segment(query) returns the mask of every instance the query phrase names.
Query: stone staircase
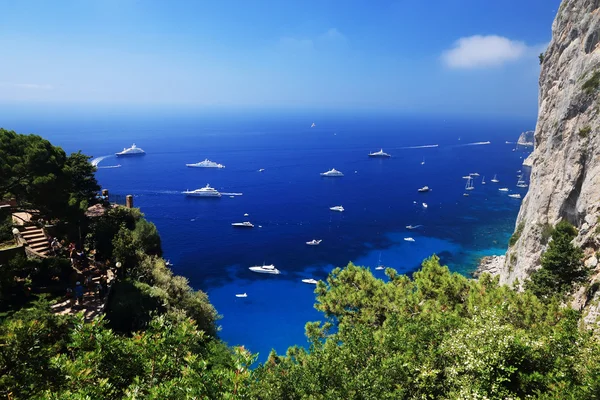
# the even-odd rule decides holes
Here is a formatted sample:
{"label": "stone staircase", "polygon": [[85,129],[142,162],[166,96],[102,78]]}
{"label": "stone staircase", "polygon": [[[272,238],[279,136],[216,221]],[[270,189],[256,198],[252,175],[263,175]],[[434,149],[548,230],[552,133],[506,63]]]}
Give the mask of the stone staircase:
{"label": "stone staircase", "polygon": [[33,226],[27,226],[21,233],[22,238],[26,241],[29,248],[39,255],[45,257],[49,256],[51,252],[51,249],[47,238],[43,230],[43,229]]}

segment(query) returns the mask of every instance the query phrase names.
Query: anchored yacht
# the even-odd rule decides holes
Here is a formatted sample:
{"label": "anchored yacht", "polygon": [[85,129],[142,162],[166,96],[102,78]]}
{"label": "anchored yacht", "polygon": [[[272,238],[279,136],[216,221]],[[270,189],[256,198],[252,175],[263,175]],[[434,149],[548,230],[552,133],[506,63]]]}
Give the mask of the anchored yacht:
{"label": "anchored yacht", "polygon": [[493,179],[491,179],[491,182],[496,183],[497,183],[500,181],[497,179],[497,175],[494,175]]}
{"label": "anchored yacht", "polygon": [[208,183],[204,188],[192,190],[192,191],[186,190],[188,191],[181,192],[184,194],[188,196],[199,197],[208,197],[215,198],[215,197],[219,198],[221,197],[221,193],[219,193],[216,189],[212,188]]}
{"label": "anchored yacht", "polygon": [[272,274],[280,274],[280,272],[275,266],[271,264],[271,265],[256,266],[250,267],[249,268],[251,271],[259,273]]}
{"label": "anchored yacht", "polygon": [[314,279],[310,278],[311,279],[302,279],[302,282],[305,283],[310,284],[314,284],[314,285],[318,284],[318,281]]}
{"label": "anchored yacht", "polygon": [[232,223],[233,228],[234,227],[243,228],[253,228],[254,226],[253,224],[247,221],[245,222]]}
{"label": "anchored yacht", "polygon": [[431,189],[427,186],[425,186],[423,187],[418,189],[418,192],[425,193],[425,192],[429,192],[430,190]]}
{"label": "anchored yacht", "polygon": [[499,191],[506,192],[510,191],[509,190],[508,188],[500,188]]}
{"label": "anchored yacht", "polygon": [[244,293],[240,294],[236,294],[235,296],[239,298],[244,298],[248,297],[247,294],[248,293]]}
{"label": "anchored yacht", "polygon": [[319,245],[322,241],[323,240],[317,240],[316,239],[306,242],[307,245],[315,246]]}
{"label": "anchored yacht", "polygon": [[521,195],[517,193],[518,194],[509,194],[508,197],[519,199],[521,198]]}
{"label": "anchored yacht", "polygon": [[411,242],[415,242],[415,239],[411,237],[404,238],[405,241]]}
{"label": "anchored yacht", "polygon": [[343,212],[344,210],[343,206],[333,206],[335,207],[330,207],[330,210],[333,211]]}
{"label": "anchored yacht", "polygon": [[516,186],[520,188],[525,188],[529,186],[527,185],[523,179],[523,175],[522,174],[518,176],[518,181]]}
{"label": "anchored yacht", "polygon": [[133,156],[137,156],[146,155],[145,151],[140,148],[139,148],[134,144],[129,148],[124,148],[123,151],[116,153],[117,158],[118,157]]}
{"label": "anchored yacht", "polygon": [[382,148],[380,151],[374,152],[368,154],[369,157],[388,158],[392,156],[391,155],[387,153],[383,152]]}
{"label": "anchored yacht", "polygon": [[328,177],[340,177],[344,176],[344,174],[334,168],[332,168],[332,169],[326,172],[320,174],[321,176]]}
{"label": "anchored yacht", "polygon": [[204,161],[196,163],[190,164],[186,164],[187,167],[208,168],[216,168],[220,169],[225,168],[225,166],[221,164],[205,159]]}
{"label": "anchored yacht", "polygon": [[424,209],[428,208],[428,207],[427,203],[422,203],[423,208],[426,208]]}

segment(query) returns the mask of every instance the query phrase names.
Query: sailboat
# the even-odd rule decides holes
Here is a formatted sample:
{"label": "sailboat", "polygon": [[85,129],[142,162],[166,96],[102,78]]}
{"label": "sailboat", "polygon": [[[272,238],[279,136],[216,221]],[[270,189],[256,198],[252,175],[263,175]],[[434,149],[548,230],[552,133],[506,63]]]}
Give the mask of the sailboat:
{"label": "sailboat", "polygon": [[485,176],[484,176],[481,183],[484,184],[486,184],[485,180]]}
{"label": "sailboat", "polygon": [[380,253],[377,268],[376,266],[375,270],[384,270],[385,268],[386,267],[381,264],[381,251]]}
{"label": "sailboat", "polygon": [[528,187],[528,186],[522,178],[523,178],[523,176],[522,174],[518,176],[518,181],[516,186],[520,188],[524,188]]}
{"label": "sailboat", "polygon": [[492,180],[491,181],[491,182],[496,183],[497,183],[500,181],[497,179],[497,175],[495,174]]}
{"label": "sailboat", "polygon": [[425,159],[423,156],[423,162],[422,160],[421,165],[424,165],[425,163]]}
{"label": "sailboat", "polygon": [[466,188],[464,189],[469,191],[474,189],[473,183],[472,182],[473,180],[470,176],[469,179],[468,179],[465,187]]}
{"label": "sailboat", "polygon": [[316,124],[314,122],[311,124],[311,128],[317,127],[316,126]]}

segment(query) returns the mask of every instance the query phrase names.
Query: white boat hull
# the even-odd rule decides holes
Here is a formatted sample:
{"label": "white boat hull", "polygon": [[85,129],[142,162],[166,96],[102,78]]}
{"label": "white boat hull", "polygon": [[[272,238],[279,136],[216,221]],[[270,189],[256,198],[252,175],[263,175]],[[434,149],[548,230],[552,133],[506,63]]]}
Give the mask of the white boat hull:
{"label": "white boat hull", "polygon": [[275,268],[273,269],[265,269],[262,267],[249,267],[249,270],[253,272],[267,274],[280,274],[280,271]]}

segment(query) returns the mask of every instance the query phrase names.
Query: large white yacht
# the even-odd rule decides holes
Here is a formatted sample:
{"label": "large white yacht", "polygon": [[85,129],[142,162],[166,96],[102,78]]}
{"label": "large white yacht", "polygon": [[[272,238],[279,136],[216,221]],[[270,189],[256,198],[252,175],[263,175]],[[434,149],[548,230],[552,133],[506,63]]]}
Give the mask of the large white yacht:
{"label": "large white yacht", "polygon": [[196,163],[190,164],[186,164],[187,167],[208,168],[217,168],[221,169],[226,167],[224,165],[205,159],[204,161]]}
{"label": "large white yacht", "polygon": [[303,284],[304,283],[317,285],[318,283],[318,281],[314,279],[310,278],[308,279],[302,279]]}
{"label": "large white yacht", "polygon": [[274,274],[280,274],[280,272],[275,266],[271,264],[271,265],[256,266],[250,267],[249,268],[251,271],[259,273]]}
{"label": "large white yacht", "polygon": [[422,193],[429,192],[431,190],[428,186],[424,186],[424,187],[418,189],[418,192]]}
{"label": "large white yacht", "polygon": [[199,197],[221,197],[221,193],[219,193],[216,189],[211,187],[208,183],[204,188],[197,189],[190,191],[189,190],[182,192],[184,194],[188,196]]}
{"label": "large white yacht", "polygon": [[391,155],[387,153],[383,152],[382,148],[380,151],[374,152],[368,154],[369,157],[373,157],[386,158],[391,157]]}
{"label": "large white yacht", "polygon": [[243,228],[253,228],[254,226],[253,224],[247,221],[245,222],[232,223],[233,228],[234,227]]}
{"label": "large white yacht", "polygon": [[332,206],[334,207],[330,207],[331,212],[332,211],[343,212],[344,210],[343,206]]}
{"label": "large white yacht", "polygon": [[131,156],[137,156],[146,155],[145,151],[140,148],[139,148],[134,144],[129,148],[124,148],[123,151],[116,153],[117,158],[118,157]]}
{"label": "large white yacht", "polygon": [[332,169],[326,172],[320,174],[321,176],[328,177],[340,177],[344,176],[344,174],[334,168],[332,168]]}

